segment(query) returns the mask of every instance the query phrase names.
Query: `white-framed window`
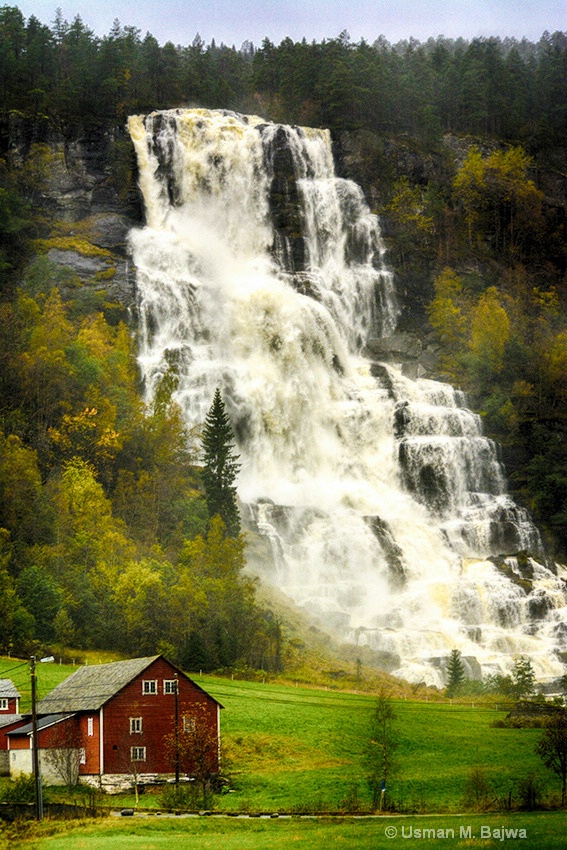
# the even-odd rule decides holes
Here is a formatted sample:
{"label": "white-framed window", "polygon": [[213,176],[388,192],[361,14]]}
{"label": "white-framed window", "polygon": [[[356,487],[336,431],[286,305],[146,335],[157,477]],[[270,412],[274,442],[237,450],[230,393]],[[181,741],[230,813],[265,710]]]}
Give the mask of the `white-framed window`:
{"label": "white-framed window", "polygon": [[194,717],[183,715],[183,732],[194,732],[196,727],[196,721]]}
{"label": "white-framed window", "polygon": [[146,747],[131,747],[131,761],[146,761]]}
{"label": "white-framed window", "polygon": [[163,694],[175,694],[177,690],[177,680],[163,680]]}
{"label": "white-framed window", "polygon": [[87,734],[89,737],[94,735],[94,721],[93,717],[88,717],[87,720]]}
{"label": "white-framed window", "polygon": [[142,693],[145,695],[153,695],[158,693],[158,680],[142,680]]}
{"label": "white-framed window", "polygon": [[80,764],[84,765],[85,763],[86,765],[86,748],[80,748],[79,752],[80,758]]}
{"label": "white-framed window", "polygon": [[142,717],[130,717],[130,734],[140,734],[143,730]]}
{"label": "white-framed window", "polygon": [[0,701],[0,711],[7,711],[9,708],[9,702],[7,698],[1,698]]}

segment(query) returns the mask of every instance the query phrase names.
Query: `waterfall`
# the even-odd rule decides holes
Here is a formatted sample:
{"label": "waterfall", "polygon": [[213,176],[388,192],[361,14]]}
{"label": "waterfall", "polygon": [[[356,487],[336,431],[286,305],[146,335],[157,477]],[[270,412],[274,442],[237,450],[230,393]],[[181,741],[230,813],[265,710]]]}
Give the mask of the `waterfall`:
{"label": "waterfall", "polygon": [[269,124],[258,117],[191,108],[130,117],[129,128],[137,155],[148,224],[129,236],[136,269],[140,336],[139,361],[148,401],[164,375],[173,370],[179,378],[176,396],[189,425],[202,424],[216,387],[220,386],[235,430],[242,467],[237,486],[247,522],[268,541],[272,556],[248,566],[341,636],[372,647],[385,667],[408,680],[443,685],[442,659],[456,646],[476,675],[510,671],[517,654],[529,655],[540,680],[563,675],[562,653],[567,653],[567,601],[563,581],[545,564],[539,535],[528,515],[508,497],[496,446],[482,435],[479,417],[467,410],[464,398],[449,385],[429,380],[409,380],[397,363],[373,363],[361,353],[368,338],[392,334],[399,310],[392,275],[386,267],[379,225],[356,183],[335,177],[331,141],[328,131]]}

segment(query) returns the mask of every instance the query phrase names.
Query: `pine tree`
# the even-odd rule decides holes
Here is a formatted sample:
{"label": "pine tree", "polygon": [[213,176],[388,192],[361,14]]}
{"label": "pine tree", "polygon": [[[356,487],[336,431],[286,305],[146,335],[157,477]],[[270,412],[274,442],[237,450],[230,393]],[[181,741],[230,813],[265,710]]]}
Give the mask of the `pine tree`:
{"label": "pine tree", "polygon": [[225,524],[227,536],[237,537],[240,532],[240,519],[237,501],[237,493],[234,482],[241,466],[237,463],[239,455],[234,454],[234,435],[219,388],[216,388],[212,405],[206,417],[202,440],[204,452],[204,464],[203,477],[206,493],[206,500],[210,518],[219,515]]}
{"label": "pine tree", "polygon": [[528,658],[521,656],[515,660],[512,674],[513,686],[513,692],[517,699],[529,698],[534,694],[535,676],[531,662]]}
{"label": "pine tree", "polygon": [[459,690],[462,685],[465,678],[465,669],[461,657],[461,652],[457,649],[453,649],[448,659],[446,671],[447,673],[447,684],[446,693],[448,697],[454,696]]}

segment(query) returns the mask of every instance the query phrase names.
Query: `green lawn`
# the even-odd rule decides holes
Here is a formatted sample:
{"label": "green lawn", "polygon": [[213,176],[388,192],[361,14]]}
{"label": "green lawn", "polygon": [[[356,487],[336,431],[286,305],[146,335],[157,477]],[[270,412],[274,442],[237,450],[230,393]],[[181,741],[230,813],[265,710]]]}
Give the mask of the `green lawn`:
{"label": "green lawn", "polygon": [[[381,848],[414,847],[424,846],[433,850],[476,847],[483,848],[518,847],[536,850],[564,850],[567,827],[567,815],[563,813],[537,814],[450,816],[412,816],[365,819],[357,818],[335,820],[320,818],[261,819],[203,818],[160,818],[156,817],[112,818],[93,825],[72,827],[49,837],[41,838],[39,833],[31,843],[21,842],[18,846],[34,850],[152,850],[178,850],[189,847],[198,850],[287,850],[291,847],[302,850],[327,850],[331,846],[353,850],[377,850]],[[505,830],[517,830],[516,837],[510,832]]]}
{"label": "green lawn", "polygon": [[[0,678],[8,678],[13,681],[21,695],[20,709],[23,713],[31,711],[31,689],[30,660],[11,658],[5,656],[0,658]],[[76,670],[78,665],[61,664],[57,661],[50,663],[41,663],[38,658],[36,665],[36,687],[38,700],[44,697],[58,684]]]}
{"label": "green lawn", "polygon": [[[234,792],[220,799],[219,804],[224,810],[287,811],[339,811],[357,797],[361,808],[367,808],[369,797],[363,763],[363,752],[374,702],[371,696],[238,682],[205,677],[196,680],[226,706],[222,715],[222,730],[228,756],[228,771],[233,780]],[[505,714],[492,708],[406,701],[396,701],[395,708],[399,719],[400,743],[397,774],[389,790],[394,800],[408,811],[460,811],[467,776],[474,767],[484,768],[496,798],[507,798],[510,792],[514,795],[518,781],[530,773],[535,773],[547,794],[553,792],[559,785],[533,751],[541,731],[493,728],[493,722]]]}
{"label": "green lawn", "polygon": [[[230,812],[311,812],[315,813],[368,811],[370,800],[363,759],[374,698],[368,695],[224,679],[207,675],[192,677],[226,707],[221,716],[225,771],[231,779],[231,792],[215,798],[215,809]],[[518,782],[533,773],[547,799],[556,798],[560,787],[557,778],[545,768],[533,750],[541,734],[540,730],[496,729],[492,724],[505,713],[485,706],[399,700],[394,703],[399,722],[400,740],[397,771],[387,789],[399,812],[461,812],[465,785],[473,767],[485,770],[497,808],[511,795],[516,801]],[[53,664],[38,664],[38,692],[41,697],[76,668]],[[20,665],[12,677],[22,692],[30,674],[25,663],[4,658],[1,670]],[[142,807],[155,810],[165,806],[158,793],[146,793],[139,798]],[[134,797],[106,798],[109,803],[133,805]]]}

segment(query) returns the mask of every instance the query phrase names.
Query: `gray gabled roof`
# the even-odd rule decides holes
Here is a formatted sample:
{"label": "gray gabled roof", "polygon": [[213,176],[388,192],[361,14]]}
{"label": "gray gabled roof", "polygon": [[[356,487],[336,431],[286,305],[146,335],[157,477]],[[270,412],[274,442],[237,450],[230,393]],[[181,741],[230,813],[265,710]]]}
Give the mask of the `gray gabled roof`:
{"label": "gray gabled roof", "polygon": [[[63,721],[73,716],[73,713],[67,713],[65,714],[57,714],[44,717],[38,718],[37,723],[38,732]],[[33,730],[33,722],[30,722],[7,733],[8,736],[32,735]]]}
{"label": "gray gabled roof", "polygon": [[19,714],[11,714],[9,715],[0,715],[0,728],[3,728],[14,723],[18,723],[25,719],[25,715]]}
{"label": "gray gabled roof", "polygon": [[37,703],[37,713],[43,715],[82,711],[95,711],[99,709],[136,677],[161,656],[155,656],[81,667]]}
{"label": "gray gabled roof", "polygon": [[0,679],[0,698],[18,698],[21,696],[13,683],[11,679]]}

